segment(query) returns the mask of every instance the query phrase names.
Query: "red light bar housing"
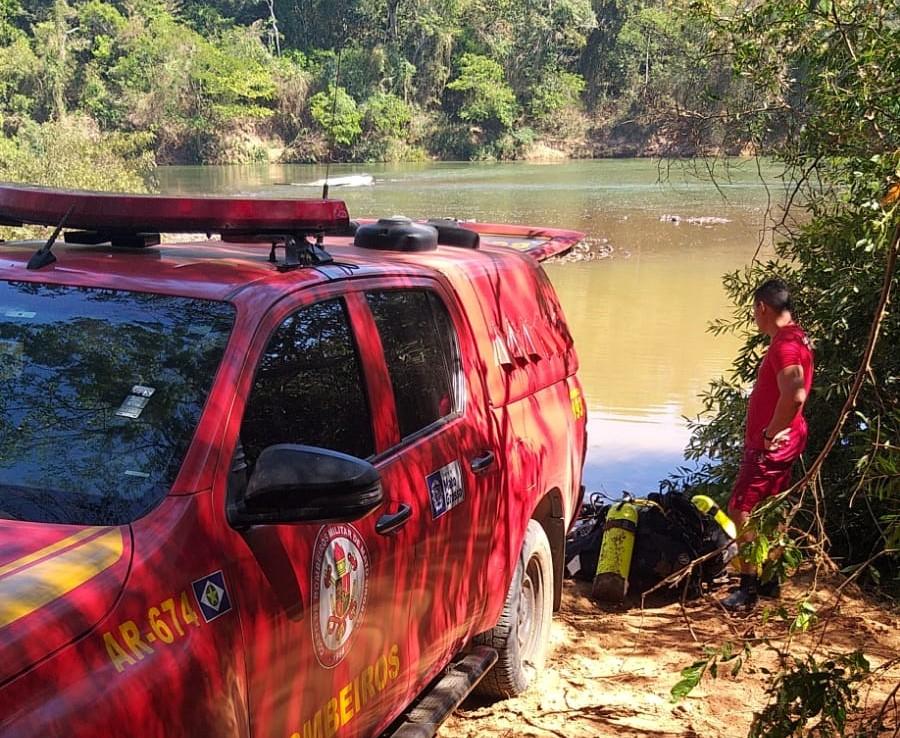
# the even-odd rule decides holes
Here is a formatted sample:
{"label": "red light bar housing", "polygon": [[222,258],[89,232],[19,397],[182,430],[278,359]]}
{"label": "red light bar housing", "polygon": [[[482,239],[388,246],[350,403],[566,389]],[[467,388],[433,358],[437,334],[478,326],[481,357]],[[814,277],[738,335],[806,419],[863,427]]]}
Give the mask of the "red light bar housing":
{"label": "red light bar housing", "polygon": [[349,226],[349,214],[344,201],[325,199],[311,199],[297,200],[193,196],[189,197],[103,193],[59,190],[13,185],[0,185],[0,225],[20,225],[27,224],[57,226],[65,219],[63,227],[105,232],[170,232],[280,234],[314,233]]}

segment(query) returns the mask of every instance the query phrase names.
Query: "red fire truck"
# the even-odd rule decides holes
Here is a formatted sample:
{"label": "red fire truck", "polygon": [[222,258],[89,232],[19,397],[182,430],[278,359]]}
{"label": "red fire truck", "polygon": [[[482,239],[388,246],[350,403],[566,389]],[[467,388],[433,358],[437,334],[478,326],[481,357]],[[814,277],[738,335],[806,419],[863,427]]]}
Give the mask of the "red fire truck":
{"label": "red fire truck", "polygon": [[[0,223],[56,226],[50,240],[0,243],[0,733],[4,736],[276,736],[280,738],[431,734],[473,687],[500,698],[523,691],[543,662],[552,611],[560,599],[565,534],[580,506],[586,418],[575,352],[559,301],[538,261],[571,248],[582,235],[571,231],[397,218],[356,224],[338,200],[275,200],[108,195],[0,186]],[[162,231],[206,235],[165,239]]]}

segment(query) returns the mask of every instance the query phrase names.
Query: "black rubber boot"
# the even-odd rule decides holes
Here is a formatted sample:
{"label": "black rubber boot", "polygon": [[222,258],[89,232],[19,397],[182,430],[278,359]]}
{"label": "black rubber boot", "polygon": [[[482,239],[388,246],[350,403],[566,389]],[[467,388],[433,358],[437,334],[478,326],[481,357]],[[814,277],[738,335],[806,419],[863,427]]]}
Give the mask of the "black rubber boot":
{"label": "black rubber boot", "polygon": [[752,575],[742,574],[739,589],[727,597],[722,600],[722,605],[727,609],[731,611],[746,611],[752,609],[758,599],[758,580],[756,576]]}

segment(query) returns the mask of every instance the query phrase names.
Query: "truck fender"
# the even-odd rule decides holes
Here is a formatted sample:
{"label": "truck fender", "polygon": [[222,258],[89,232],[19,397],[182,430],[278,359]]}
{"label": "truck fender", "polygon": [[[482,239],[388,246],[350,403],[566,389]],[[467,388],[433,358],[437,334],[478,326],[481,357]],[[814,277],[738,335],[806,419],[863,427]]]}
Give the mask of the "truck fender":
{"label": "truck fender", "polygon": [[553,583],[554,588],[553,607],[554,612],[560,609],[564,574],[566,525],[562,495],[559,489],[553,488],[546,493],[537,503],[530,517],[540,523],[546,534],[549,542],[552,556],[554,578]]}

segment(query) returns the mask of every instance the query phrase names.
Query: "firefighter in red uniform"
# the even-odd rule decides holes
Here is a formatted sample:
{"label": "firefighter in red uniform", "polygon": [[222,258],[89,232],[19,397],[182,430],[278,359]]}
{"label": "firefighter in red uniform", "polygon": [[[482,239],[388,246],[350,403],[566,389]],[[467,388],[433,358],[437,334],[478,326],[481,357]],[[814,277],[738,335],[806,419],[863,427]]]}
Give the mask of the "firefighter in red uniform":
{"label": "firefighter in red uniform", "polygon": [[[802,410],[811,388],[813,373],[813,357],[809,342],[803,330],[793,321],[790,291],[781,279],[771,279],[760,285],[754,293],[754,319],[760,331],[771,338],[770,346],[761,364],[748,406],[743,460],[730,499],[729,512],[739,531],[743,531],[739,537],[741,545],[753,540],[753,531],[745,526],[755,505],[783,491],[790,484],[793,464],[803,451],[807,440],[807,427]],[[738,610],[752,607],[760,595],[777,595],[777,583],[761,587],[758,580],[758,573],[755,564],[740,560],[741,581],[739,589],[722,601],[727,609]]]}

